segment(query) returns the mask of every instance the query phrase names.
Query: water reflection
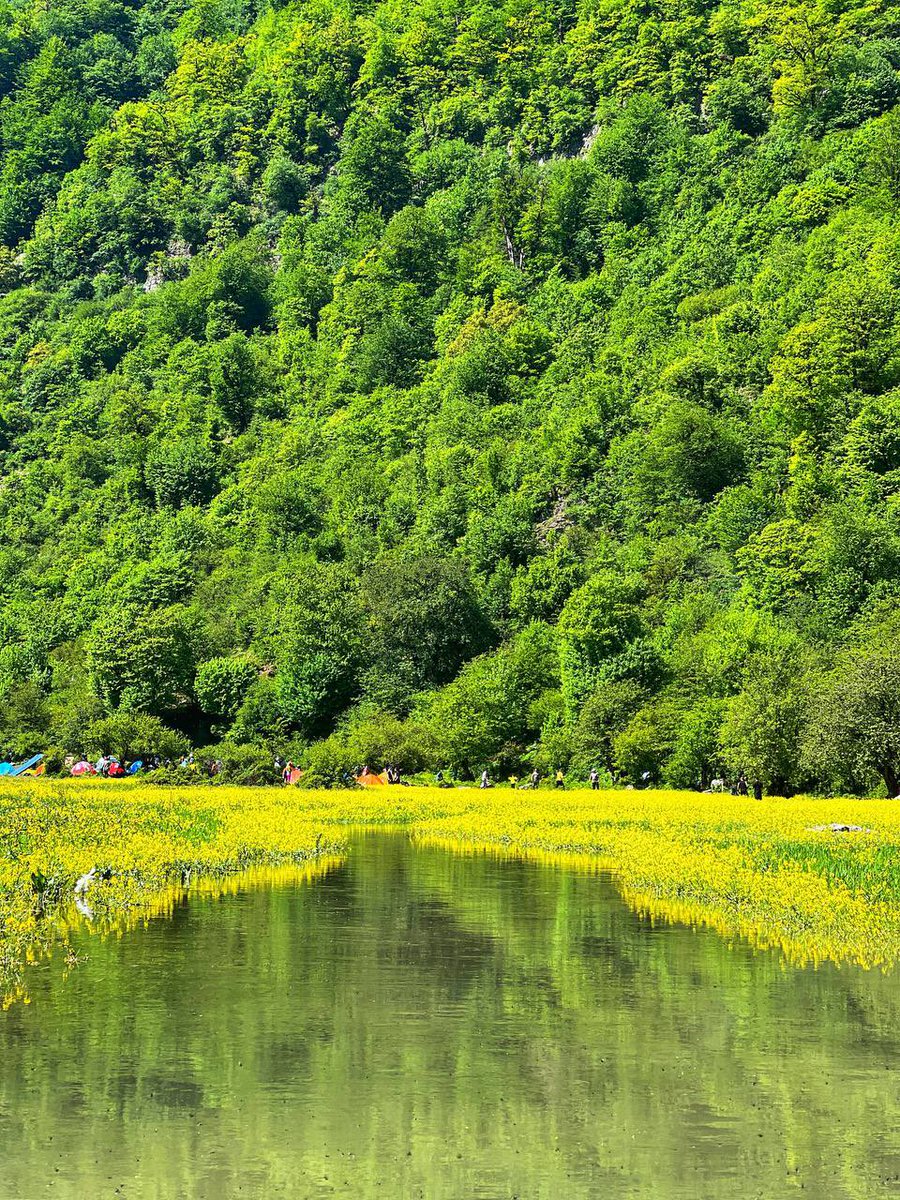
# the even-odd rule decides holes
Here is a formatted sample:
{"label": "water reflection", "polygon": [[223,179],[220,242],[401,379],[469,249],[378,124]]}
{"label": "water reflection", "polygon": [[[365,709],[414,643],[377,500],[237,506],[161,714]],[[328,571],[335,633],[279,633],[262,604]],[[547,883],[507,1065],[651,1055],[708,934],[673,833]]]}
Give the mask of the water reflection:
{"label": "water reflection", "polygon": [[172,897],[167,917],[120,937],[76,937],[81,962],[64,980],[56,963],[34,969],[31,1004],[0,1014],[0,1196],[137,1196],[448,1197],[778,1197],[800,1192],[830,1199],[895,1194],[900,1167],[897,1125],[898,1002],[894,980],[855,969],[795,970],[778,957],[727,944],[712,933],[659,925],[624,905],[605,878],[484,856],[456,856],[393,835],[358,838],[349,856],[315,881],[278,881],[209,902]]}

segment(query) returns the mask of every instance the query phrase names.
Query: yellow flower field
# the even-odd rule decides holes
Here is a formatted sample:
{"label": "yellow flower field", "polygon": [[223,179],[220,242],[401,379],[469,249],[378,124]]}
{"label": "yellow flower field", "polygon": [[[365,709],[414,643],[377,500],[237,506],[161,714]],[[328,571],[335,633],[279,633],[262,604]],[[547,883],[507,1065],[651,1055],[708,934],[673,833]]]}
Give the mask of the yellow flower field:
{"label": "yellow flower field", "polygon": [[[867,967],[890,965],[900,957],[900,804],[881,800],[755,799],[668,791],[554,791],[391,789],[387,797],[381,791],[310,794],[309,807],[325,821],[346,820],[363,826],[387,820],[408,827],[414,837],[442,843],[457,850],[518,855],[581,870],[612,870],[628,904],[658,920],[709,925],[728,937],[745,937],[760,947],[779,947],[791,962],[852,961]],[[863,831],[842,833],[814,828],[834,824],[859,825]]]}
{"label": "yellow flower field", "polygon": [[[214,787],[162,788],[118,781],[8,782],[0,790],[0,993],[24,995],[23,963],[65,940],[71,921],[84,919],[73,906],[75,881],[92,868],[98,869],[82,899],[97,929],[120,928],[166,911],[191,891],[211,893],[311,877],[336,862],[353,827],[400,826],[410,835],[461,852],[518,855],[581,871],[612,870],[628,904],[658,920],[710,925],[725,936],[750,938],[756,945],[778,947],[791,962],[846,961],[885,967],[900,959],[900,806],[889,801],[753,799],[661,791],[565,792],[391,787],[346,792]],[[863,831],[840,833],[812,828],[835,823],[861,826]]]}
{"label": "yellow flower field", "polygon": [[343,832],[328,830],[292,795],[279,790],[223,788],[166,789],[111,781],[8,782],[0,790],[0,994],[8,999],[24,994],[23,962],[65,939],[71,921],[84,920],[75,904],[75,881],[94,867],[98,871],[80,901],[90,907],[94,927],[103,930],[113,925],[122,928],[145,916],[164,913],[188,892],[216,893],[229,889],[240,872],[246,874],[246,885],[272,882],[271,868],[278,866],[298,877],[327,867],[343,844]]}

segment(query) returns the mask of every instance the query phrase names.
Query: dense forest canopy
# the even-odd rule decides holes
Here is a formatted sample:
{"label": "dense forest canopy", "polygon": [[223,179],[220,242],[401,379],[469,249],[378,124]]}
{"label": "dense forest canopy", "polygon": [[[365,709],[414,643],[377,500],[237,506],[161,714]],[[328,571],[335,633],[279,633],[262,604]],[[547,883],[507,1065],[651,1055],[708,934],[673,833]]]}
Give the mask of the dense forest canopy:
{"label": "dense forest canopy", "polygon": [[91,753],[165,725],[200,745],[264,747],[304,758],[319,780],[381,755],[417,767],[590,770],[687,787],[742,770],[774,789],[897,789],[900,760],[900,9],[850,0],[293,0],[5,0],[0,38],[0,742],[7,755],[53,746]]}

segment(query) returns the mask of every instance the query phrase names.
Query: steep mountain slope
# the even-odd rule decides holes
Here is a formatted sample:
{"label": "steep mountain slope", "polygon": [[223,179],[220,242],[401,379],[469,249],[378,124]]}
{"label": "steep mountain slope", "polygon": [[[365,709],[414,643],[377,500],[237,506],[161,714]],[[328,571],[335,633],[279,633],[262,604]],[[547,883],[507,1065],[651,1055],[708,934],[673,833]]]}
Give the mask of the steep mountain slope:
{"label": "steep mountain slope", "polygon": [[900,748],[895,599],[900,591],[900,325],[900,16],[884,4],[676,3],[430,0],[360,4],[313,0],[266,8],[206,0],[180,5],[64,1],[8,6],[0,46],[0,441],[1,448],[0,739],[9,753],[47,743],[85,750],[109,737],[108,714],[151,713],[201,745],[222,738],[308,754],[321,776],[382,753],[407,765],[604,768],[682,785],[743,768],[773,787],[896,787]]}

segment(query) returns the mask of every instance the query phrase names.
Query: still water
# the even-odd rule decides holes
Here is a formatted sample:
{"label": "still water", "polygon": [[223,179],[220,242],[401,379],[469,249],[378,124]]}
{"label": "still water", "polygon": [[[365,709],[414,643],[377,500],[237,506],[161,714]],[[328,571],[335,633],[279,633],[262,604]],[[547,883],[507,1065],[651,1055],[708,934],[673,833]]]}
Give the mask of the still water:
{"label": "still water", "polygon": [[414,848],[399,834],[357,839],[346,862],[317,882],[185,903],[172,916],[116,937],[77,936],[80,964],[66,975],[60,958],[31,970],[31,1002],[0,1014],[0,1194],[4,1197],[352,1197],[503,1198],[774,1198],[798,1194],[826,1200],[900,1195],[900,989],[897,978],[853,969],[800,970],[706,931],[655,927],[629,910],[606,879],[518,862]]}

